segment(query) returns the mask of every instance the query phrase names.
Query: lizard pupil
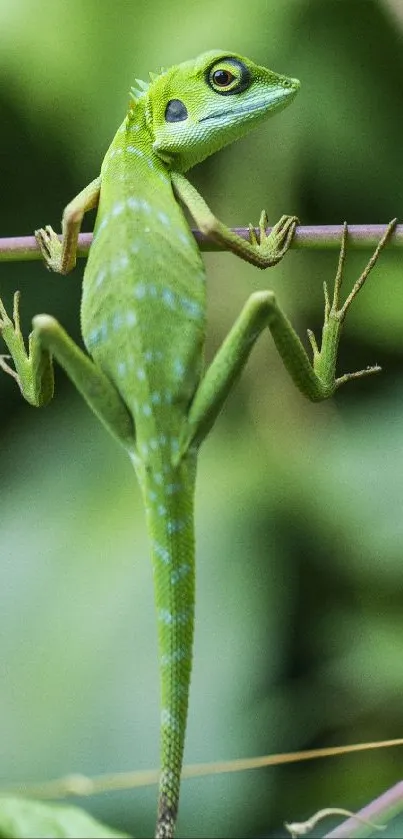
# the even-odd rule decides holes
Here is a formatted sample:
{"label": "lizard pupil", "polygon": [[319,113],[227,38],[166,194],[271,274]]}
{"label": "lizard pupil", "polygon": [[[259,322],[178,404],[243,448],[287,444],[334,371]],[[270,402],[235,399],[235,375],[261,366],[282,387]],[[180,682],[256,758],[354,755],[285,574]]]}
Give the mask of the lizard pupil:
{"label": "lizard pupil", "polygon": [[224,70],[218,70],[214,72],[213,77],[212,77],[215,84],[222,87],[227,86],[235,79],[234,75],[228,71]]}

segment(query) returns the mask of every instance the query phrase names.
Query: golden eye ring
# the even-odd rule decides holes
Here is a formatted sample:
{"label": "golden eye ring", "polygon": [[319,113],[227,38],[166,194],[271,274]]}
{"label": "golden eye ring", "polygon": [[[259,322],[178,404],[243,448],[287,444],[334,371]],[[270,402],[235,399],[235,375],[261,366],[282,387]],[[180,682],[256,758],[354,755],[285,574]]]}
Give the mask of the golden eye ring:
{"label": "golden eye ring", "polygon": [[216,93],[223,95],[230,95],[240,93],[249,88],[252,81],[252,77],[249,68],[242,62],[238,59],[229,56],[223,58],[218,62],[216,61],[207,71],[206,76],[206,80],[211,89]]}

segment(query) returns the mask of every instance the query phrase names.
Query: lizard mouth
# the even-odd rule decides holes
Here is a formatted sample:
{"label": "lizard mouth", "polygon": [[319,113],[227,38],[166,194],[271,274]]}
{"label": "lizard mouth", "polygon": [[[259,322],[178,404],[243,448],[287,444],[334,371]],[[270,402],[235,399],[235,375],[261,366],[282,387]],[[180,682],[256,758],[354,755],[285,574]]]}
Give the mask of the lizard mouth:
{"label": "lizard mouth", "polygon": [[228,122],[232,121],[234,116],[249,114],[254,115],[260,111],[275,107],[277,104],[281,103],[285,105],[289,95],[294,95],[297,91],[293,89],[287,89],[281,88],[278,92],[260,104],[257,105],[243,106],[224,111],[218,111],[200,118],[198,123],[213,120],[218,120]]}

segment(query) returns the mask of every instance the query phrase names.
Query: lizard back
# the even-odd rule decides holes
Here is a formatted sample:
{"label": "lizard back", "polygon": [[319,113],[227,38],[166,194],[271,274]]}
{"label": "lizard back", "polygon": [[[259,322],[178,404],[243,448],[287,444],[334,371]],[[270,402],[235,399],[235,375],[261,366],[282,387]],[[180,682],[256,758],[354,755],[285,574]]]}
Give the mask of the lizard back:
{"label": "lizard back", "polygon": [[205,330],[205,272],[199,251],[184,215],[174,196],[167,167],[153,151],[142,111],[134,122],[127,117],[118,131],[106,155],[101,172],[101,193],[93,241],[84,275],[81,314],[83,339],[91,355],[116,386],[134,419],[139,453],[160,429],[179,434],[190,401],[200,380]]}

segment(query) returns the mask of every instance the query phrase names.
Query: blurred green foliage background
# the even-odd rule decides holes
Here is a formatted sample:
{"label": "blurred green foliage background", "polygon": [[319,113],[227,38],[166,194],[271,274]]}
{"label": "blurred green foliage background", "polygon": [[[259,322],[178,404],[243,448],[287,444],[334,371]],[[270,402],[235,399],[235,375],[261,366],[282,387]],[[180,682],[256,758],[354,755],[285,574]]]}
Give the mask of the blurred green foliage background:
{"label": "blurred green foliage background", "polygon": [[[330,404],[310,406],[291,385],[268,337],[263,336],[201,455],[197,498],[198,590],[195,660],[185,761],[192,763],[396,737],[402,735],[403,477],[403,414],[402,255],[388,251],[349,316],[340,354],[340,372],[379,362],[383,375],[346,386]],[[301,92],[290,109],[196,169],[191,177],[220,218],[231,224],[255,223],[263,206],[273,222],[284,212],[297,213],[304,223],[385,222],[403,211],[403,2],[395,0],[250,0],[246,3],[125,0],[0,0],[0,236],[28,234],[45,222],[57,226],[65,203],[98,173],[104,153],[125,112],[133,78],[215,47],[236,51],[301,80]],[[2,784],[44,780],[74,772],[93,774],[154,767],[158,764],[158,681],[151,573],[143,512],[131,465],[85,407],[62,372],[57,370],[57,398],[45,412],[26,406],[12,380],[1,374],[0,619],[0,744]],[[391,750],[184,782],[178,835],[190,837],[281,836],[283,821],[302,820],[323,806],[360,807],[401,777],[401,751]],[[337,253],[291,251],[277,269],[261,273],[228,254],[206,255],[209,299],[208,358],[212,356],[248,296],[254,289],[272,287],[300,333],[322,325],[322,281],[334,277]],[[39,263],[0,264],[1,295],[9,306],[15,289],[21,288],[24,330],[35,312],[52,312],[78,341],[82,262],[68,279],[49,275]],[[90,798],[84,805],[97,816],[137,837],[150,836],[154,820],[156,788]],[[349,252],[346,285],[357,276],[369,254]]]}

